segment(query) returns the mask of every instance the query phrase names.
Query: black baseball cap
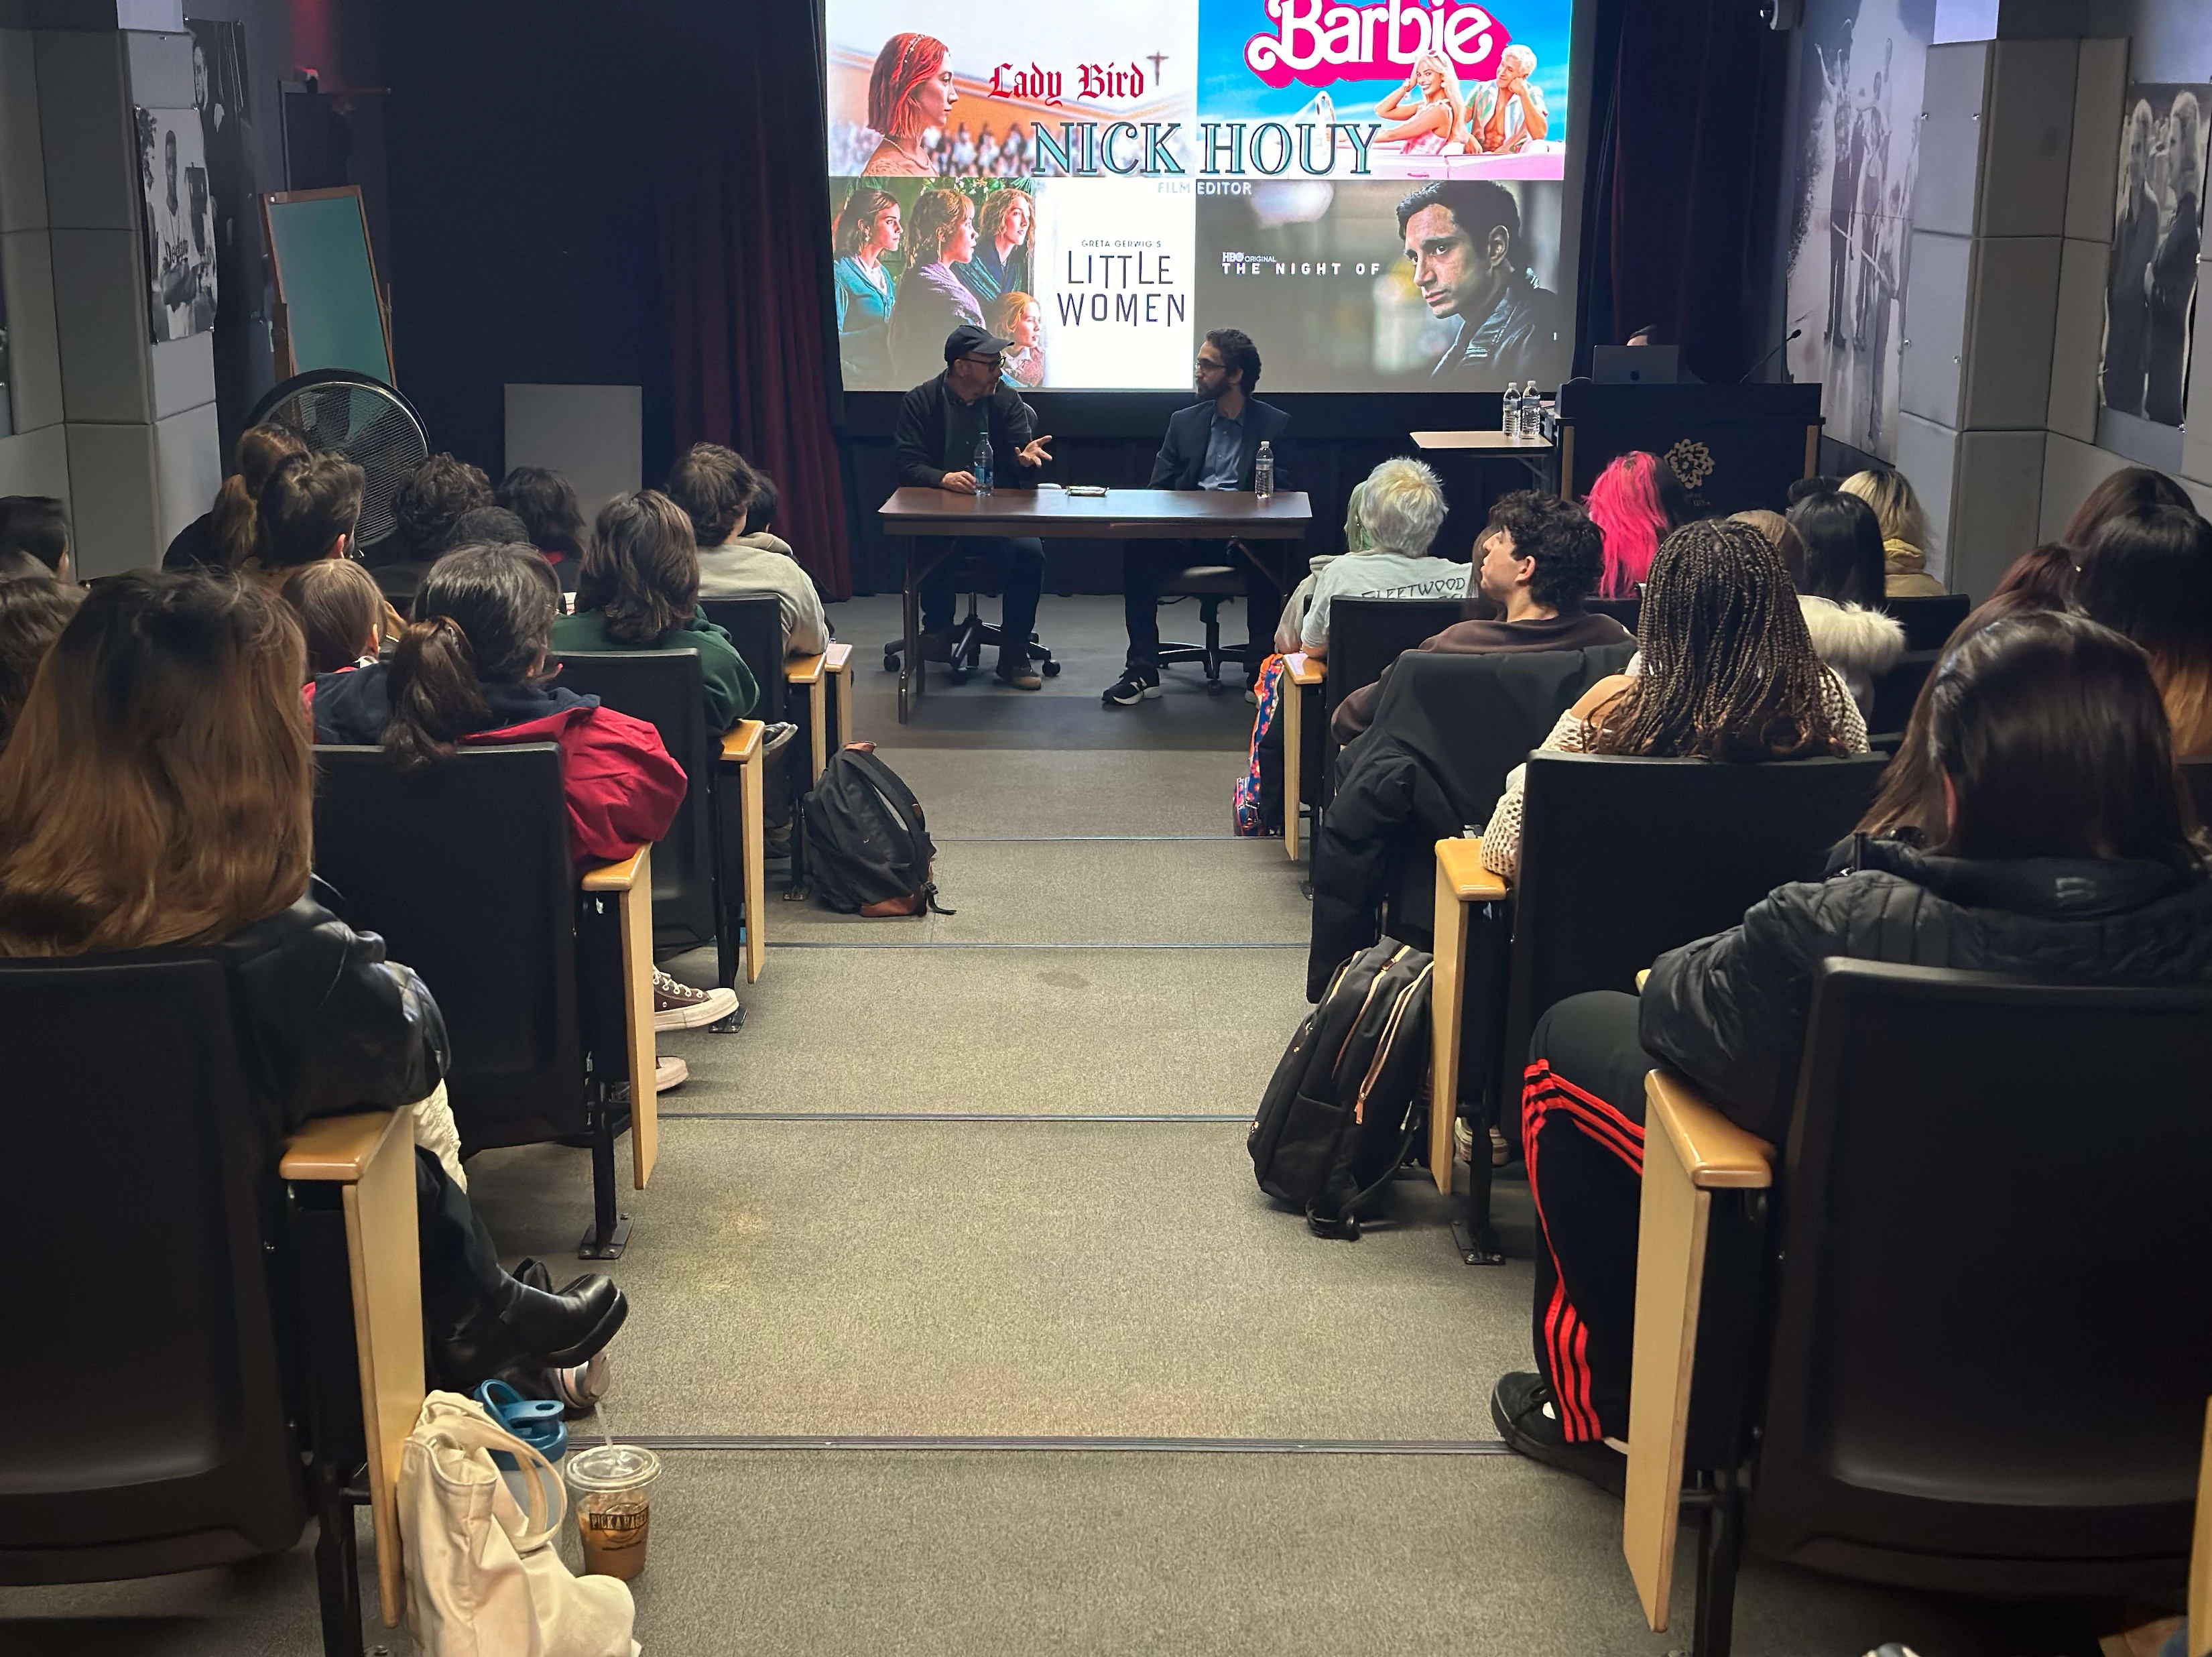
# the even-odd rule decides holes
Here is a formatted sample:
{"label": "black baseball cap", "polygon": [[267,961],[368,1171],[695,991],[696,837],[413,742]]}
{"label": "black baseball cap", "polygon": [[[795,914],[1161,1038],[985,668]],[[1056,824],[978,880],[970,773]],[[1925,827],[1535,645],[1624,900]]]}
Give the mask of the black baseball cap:
{"label": "black baseball cap", "polygon": [[948,363],[963,356],[1001,354],[1012,343],[1011,340],[994,336],[983,328],[974,325],[963,325],[949,333],[945,344],[945,360]]}

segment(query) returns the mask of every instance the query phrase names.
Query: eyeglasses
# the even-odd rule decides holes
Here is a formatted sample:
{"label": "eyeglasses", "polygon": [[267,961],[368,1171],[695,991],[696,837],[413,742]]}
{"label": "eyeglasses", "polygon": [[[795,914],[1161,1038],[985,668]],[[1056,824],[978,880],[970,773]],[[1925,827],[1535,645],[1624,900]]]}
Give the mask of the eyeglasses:
{"label": "eyeglasses", "polygon": [[960,360],[968,363],[996,370],[1001,368],[1003,361],[1002,356],[995,355],[986,357],[973,355],[964,355]]}
{"label": "eyeglasses", "polygon": [[1196,367],[1200,373],[1217,373],[1225,371],[1226,363],[1218,360],[1209,360],[1200,356],[1196,361]]}

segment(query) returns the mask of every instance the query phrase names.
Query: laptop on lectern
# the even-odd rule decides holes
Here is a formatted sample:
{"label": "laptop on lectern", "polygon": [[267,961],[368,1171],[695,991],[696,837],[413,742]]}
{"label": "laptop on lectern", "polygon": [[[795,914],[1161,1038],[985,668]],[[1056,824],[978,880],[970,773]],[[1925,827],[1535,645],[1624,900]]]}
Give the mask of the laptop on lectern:
{"label": "laptop on lectern", "polygon": [[1592,352],[1592,378],[1599,385],[1673,385],[1680,382],[1679,347],[1668,345],[1644,346],[1596,346]]}

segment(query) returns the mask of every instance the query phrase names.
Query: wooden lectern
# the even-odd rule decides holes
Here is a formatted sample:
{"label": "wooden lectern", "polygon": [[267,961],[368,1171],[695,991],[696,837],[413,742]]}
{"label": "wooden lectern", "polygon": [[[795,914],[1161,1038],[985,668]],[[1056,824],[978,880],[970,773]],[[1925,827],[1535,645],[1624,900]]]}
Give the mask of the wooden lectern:
{"label": "wooden lectern", "polygon": [[1557,405],[1559,489],[1565,499],[1580,499],[1608,463],[1623,453],[1644,450],[1671,464],[1678,476],[1716,512],[1784,508],[1789,484],[1817,470],[1822,422],[1820,384],[1683,385],[1603,385],[1577,379],[1560,386]]}

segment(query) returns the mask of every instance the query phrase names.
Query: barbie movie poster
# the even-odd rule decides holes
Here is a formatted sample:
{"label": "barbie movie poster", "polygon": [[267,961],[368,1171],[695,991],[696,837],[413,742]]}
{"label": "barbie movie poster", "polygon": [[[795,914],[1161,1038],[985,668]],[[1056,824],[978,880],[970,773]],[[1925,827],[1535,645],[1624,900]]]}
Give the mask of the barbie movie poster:
{"label": "barbie movie poster", "polygon": [[1511,368],[1553,384],[1564,374],[1571,288],[1558,267],[1568,117],[1569,0],[1485,6],[1462,0],[1154,0],[978,13],[931,0],[828,0],[828,121],[840,367],[848,391],[902,391],[941,370],[941,339],[959,322],[977,322],[1009,340],[1005,373],[1017,385],[1052,389],[1170,389],[1187,385],[1197,339],[1208,327],[1242,326],[1261,343],[1271,385],[1287,391],[1499,388]]}
{"label": "barbie movie poster", "polygon": [[1889,462],[1895,459],[1904,294],[1907,281],[1925,63],[1935,25],[1936,0],[1811,0],[1801,36],[1796,178],[1787,287],[1787,327],[1805,331],[1787,354],[1792,378],[1823,382],[1830,437]]}

